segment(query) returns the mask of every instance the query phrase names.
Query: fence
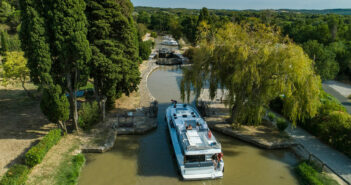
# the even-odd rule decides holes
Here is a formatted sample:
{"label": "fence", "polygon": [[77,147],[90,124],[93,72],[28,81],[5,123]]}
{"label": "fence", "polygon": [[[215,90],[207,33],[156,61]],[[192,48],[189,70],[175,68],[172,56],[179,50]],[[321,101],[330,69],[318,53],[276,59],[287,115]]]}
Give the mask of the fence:
{"label": "fence", "polygon": [[314,164],[318,167],[319,167],[321,171],[327,172],[331,172],[337,176],[339,178],[345,183],[349,185],[351,185],[350,182],[349,182],[337,172],[332,169],[331,167],[326,164],[320,159],[316,156],[308,151],[303,145],[299,144],[297,144],[294,148],[295,153],[302,158],[307,160],[309,162]]}

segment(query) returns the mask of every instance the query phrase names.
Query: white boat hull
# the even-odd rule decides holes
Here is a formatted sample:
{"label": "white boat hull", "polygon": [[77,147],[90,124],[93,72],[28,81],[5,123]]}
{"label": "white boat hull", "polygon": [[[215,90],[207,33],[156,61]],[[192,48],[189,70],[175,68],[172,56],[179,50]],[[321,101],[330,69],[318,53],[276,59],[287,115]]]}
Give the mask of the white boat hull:
{"label": "white boat hull", "polygon": [[[174,152],[178,168],[183,180],[196,180],[211,179],[222,178],[223,176],[223,171],[217,170],[214,169],[214,166],[204,168],[202,167],[198,167],[200,168],[194,167],[186,168],[184,164],[184,157],[182,151],[175,128],[172,128],[171,124],[170,123],[170,116],[172,115],[168,115],[168,111],[166,111],[166,121],[172,145],[173,145]],[[224,164],[222,160],[221,164],[224,168]]]}

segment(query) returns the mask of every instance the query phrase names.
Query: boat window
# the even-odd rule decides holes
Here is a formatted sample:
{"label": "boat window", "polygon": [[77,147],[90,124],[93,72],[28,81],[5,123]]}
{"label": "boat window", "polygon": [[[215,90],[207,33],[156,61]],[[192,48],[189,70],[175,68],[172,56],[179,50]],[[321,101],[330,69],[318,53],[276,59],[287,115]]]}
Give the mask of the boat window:
{"label": "boat window", "polygon": [[186,118],[187,118],[187,115],[184,115],[181,117]]}
{"label": "boat window", "polygon": [[205,155],[186,155],[188,156],[184,156],[185,162],[185,163],[190,162],[201,162],[205,161]]}

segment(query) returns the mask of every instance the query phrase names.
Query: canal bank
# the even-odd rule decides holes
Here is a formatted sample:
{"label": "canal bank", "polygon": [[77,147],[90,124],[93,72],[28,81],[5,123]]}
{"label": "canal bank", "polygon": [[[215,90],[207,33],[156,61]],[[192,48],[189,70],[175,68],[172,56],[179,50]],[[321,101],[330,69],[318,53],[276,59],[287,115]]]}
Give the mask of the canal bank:
{"label": "canal bank", "polygon": [[157,118],[158,122],[158,128],[145,135],[139,136],[121,136],[117,137],[116,142],[111,150],[102,154],[87,154],[87,165],[83,168],[79,184],[167,184],[268,184],[266,185],[277,184],[287,185],[294,184],[299,184],[292,169],[298,161],[294,154],[287,150],[266,150],[257,148],[245,143],[219,133],[214,133],[222,144],[224,154],[225,166],[225,173],[223,179],[207,181],[196,181],[188,182],[180,181],[172,155],[172,151],[164,120],[164,110],[170,103],[170,99],[175,99],[180,101],[180,90],[179,85],[182,78],[182,74],[181,67],[159,67],[149,75],[146,86],[150,91],[153,97],[157,99],[159,103],[159,109]]}

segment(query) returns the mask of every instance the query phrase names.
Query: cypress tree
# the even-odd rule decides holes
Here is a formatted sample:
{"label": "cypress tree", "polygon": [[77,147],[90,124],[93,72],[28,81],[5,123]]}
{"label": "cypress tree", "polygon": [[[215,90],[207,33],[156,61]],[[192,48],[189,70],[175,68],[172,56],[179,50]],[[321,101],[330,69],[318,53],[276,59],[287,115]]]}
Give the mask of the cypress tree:
{"label": "cypress tree", "polygon": [[8,50],[8,46],[7,39],[8,35],[7,34],[5,31],[2,31],[1,34],[1,54],[3,57]]}
{"label": "cypress tree", "polygon": [[91,75],[94,79],[95,92],[96,92],[98,100],[101,101],[105,95],[110,106],[114,103],[114,99],[119,97],[123,93],[128,94],[131,92],[136,90],[140,80],[140,75],[138,67],[141,61],[138,55],[138,45],[137,34],[131,14],[133,8],[130,1],[118,0],[104,0],[100,1],[96,0],[86,0],[87,4],[86,14],[89,22],[89,27],[88,38],[92,47],[93,55],[91,66],[92,71]]}
{"label": "cypress tree", "polygon": [[52,66],[52,74],[55,80],[69,95],[68,99],[70,100],[71,112],[73,116],[73,121],[78,133],[78,121],[77,100],[76,93],[79,87],[84,86],[87,82],[89,74],[89,62],[91,58],[91,51],[87,37],[87,20],[84,13],[86,6],[84,0],[45,0],[44,2],[49,11],[48,14],[47,28],[50,39],[49,43],[51,47],[51,56],[55,59]]}

